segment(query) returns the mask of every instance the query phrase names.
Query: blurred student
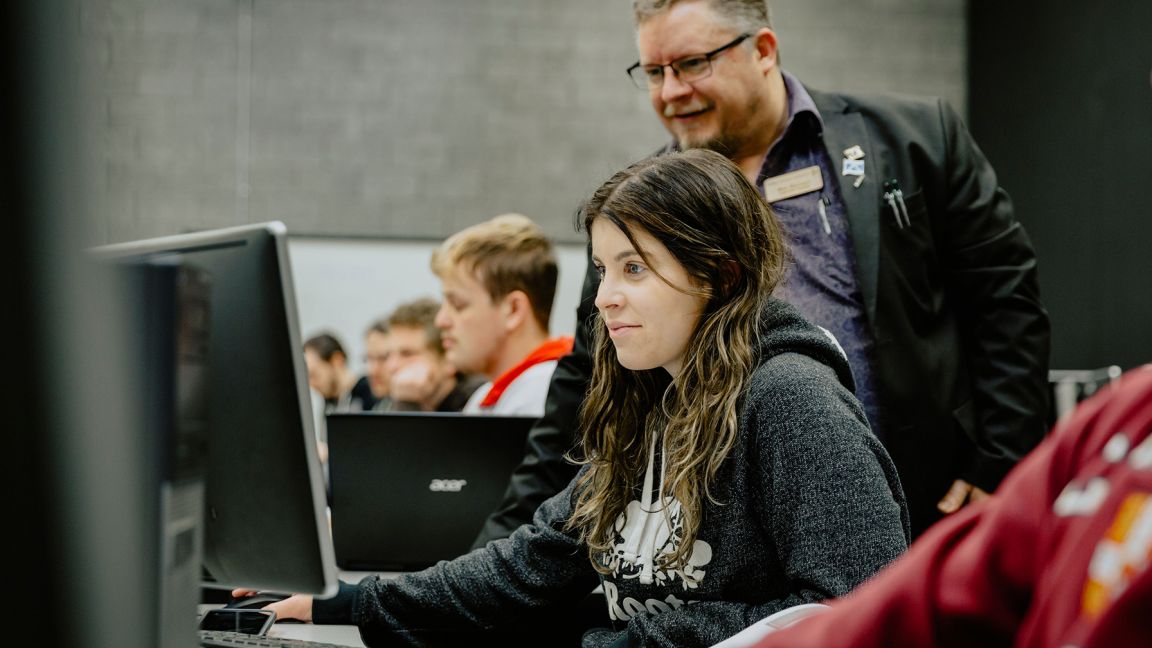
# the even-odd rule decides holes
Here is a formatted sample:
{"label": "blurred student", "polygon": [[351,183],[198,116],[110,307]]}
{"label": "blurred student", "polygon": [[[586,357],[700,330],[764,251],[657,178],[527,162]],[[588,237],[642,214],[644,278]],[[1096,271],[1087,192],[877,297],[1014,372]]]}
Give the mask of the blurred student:
{"label": "blurred student", "polygon": [[355,412],[370,409],[371,405],[364,402],[354,391],[359,379],[349,368],[347,355],[341,342],[331,333],[321,333],[308,338],[304,344],[305,358],[308,370],[309,383],[324,399],[325,413],[340,412]]}
{"label": "blurred student", "polygon": [[365,373],[358,378],[351,391],[353,400],[358,400],[362,405],[362,411],[370,411],[374,409],[379,399],[374,393],[371,387],[371,382],[369,374]]}
{"label": "blurred student", "polygon": [[602,586],[611,624],[582,633],[583,646],[707,646],[778,610],[847,593],[905,550],[909,532],[907,511],[893,463],[868,426],[863,409],[853,395],[849,363],[832,338],[771,295],[784,271],[785,241],[766,203],[734,164],[712,151],[695,150],[646,160],[616,174],[593,195],[582,212],[600,282],[595,301],[592,386],[578,416],[580,472],[567,488],[538,507],[533,522],[462,557],[396,578],[369,577],[324,601],[300,594],[267,606],[283,618],[357,624],[366,645],[462,643],[483,630],[503,645],[551,645],[562,642],[557,628],[539,621],[558,611],[563,618],[597,585]]}
{"label": "blurred student", "polygon": [[315,434],[317,438],[319,457],[327,472],[327,437],[325,416],[330,413],[343,412],[357,412],[371,409],[376,402],[375,398],[366,399],[362,392],[356,390],[363,380],[356,377],[349,368],[347,354],[340,340],[330,333],[320,333],[307,339],[303,344],[313,408]]}
{"label": "blurred student", "polygon": [[822,612],[760,639],[757,648],[838,648],[1010,646],[1021,648],[1106,648],[1152,646],[1152,385],[1152,364],[1129,370],[1118,383],[1096,393],[1058,423],[1049,436],[1011,472],[992,498],[968,507],[937,524],[913,544],[909,552],[867,584]]}
{"label": "blurred student", "polygon": [[473,393],[485,381],[482,376],[462,373],[446,356],[442,338],[435,322],[441,304],[433,298],[420,298],[400,305],[386,318],[387,332],[383,340],[381,373],[388,379],[388,404],[376,407],[377,411],[422,411],[457,412],[462,410]]}
{"label": "blurred student", "polygon": [[359,411],[363,409],[363,403],[353,400],[351,390],[357,380],[348,368],[347,357],[343,346],[335,336],[329,333],[321,333],[306,339],[303,346],[313,410],[315,435],[318,443],[318,455],[326,471],[327,451],[326,414],[338,411]]}
{"label": "blurred student", "polygon": [[446,358],[461,371],[483,375],[489,380],[475,392],[464,407],[463,412],[542,416],[550,380],[558,359],[572,350],[572,337],[549,338],[549,322],[557,283],[558,265],[551,242],[540,227],[522,214],[506,214],[465,229],[447,239],[432,255],[431,268],[441,282],[444,300],[434,322],[440,330]]}
{"label": "blurred student", "polygon": [[365,349],[364,361],[365,367],[365,379],[369,390],[374,400],[373,406],[367,409],[374,411],[387,411],[391,406],[390,392],[391,376],[389,372],[387,338],[389,331],[387,317],[374,321],[367,330],[364,337]]}

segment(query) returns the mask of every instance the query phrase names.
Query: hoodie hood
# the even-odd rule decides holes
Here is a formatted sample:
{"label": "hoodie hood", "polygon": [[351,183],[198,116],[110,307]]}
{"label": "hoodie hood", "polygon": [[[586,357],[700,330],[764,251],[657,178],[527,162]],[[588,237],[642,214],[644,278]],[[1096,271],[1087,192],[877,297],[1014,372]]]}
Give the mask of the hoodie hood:
{"label": "hoodie hood", "polygon": [[[642,585],[653,584],[657,556],[673,534],[673,521],[679,514],[679,503],[672,498],[656,495],[664,492],[665,471],[662,435],[653,435],[648,446],[648,457],[640,501],[631,503],[619,523],[623,542],[619,549],[620,559],[635,566],[638,572],[635,576]],[[833,369],[840,383],[850,391],[854,391],[854,383],[846,356],[835,337],[827,330],[808,321],[792,306],[778,299],[770,298],[765,306],[760,334],[760,356],[758,364],[762,364],[774,356],[786,353],[804,354]],[[657,450],[657,437],[661,439],[661,447]],[[710,556],[710,549],[705,545],[705,553]],[[655,467],[659,458],[659,468]]]}
{"label": "hoodie hood", "polygon": [[772,357],[785,353],[796,353],[808,356],[833,369],[840,383],[855,394],[855,385],[846,355],[836,338],[827,330],[810,322],[795,308],[782,300],[772,297],[766,302],[760,333],[760,364]]}

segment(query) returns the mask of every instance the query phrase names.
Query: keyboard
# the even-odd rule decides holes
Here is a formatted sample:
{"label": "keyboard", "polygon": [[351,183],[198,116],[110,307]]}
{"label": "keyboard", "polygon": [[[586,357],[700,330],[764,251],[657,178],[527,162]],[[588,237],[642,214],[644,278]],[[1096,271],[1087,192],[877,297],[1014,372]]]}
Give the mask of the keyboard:
{"label": "keyboard", "polygon": [[199,647],[204,648],[348,648],[342,645],[292,638],[264,636],[260,636],[230,631],[199,630]]}

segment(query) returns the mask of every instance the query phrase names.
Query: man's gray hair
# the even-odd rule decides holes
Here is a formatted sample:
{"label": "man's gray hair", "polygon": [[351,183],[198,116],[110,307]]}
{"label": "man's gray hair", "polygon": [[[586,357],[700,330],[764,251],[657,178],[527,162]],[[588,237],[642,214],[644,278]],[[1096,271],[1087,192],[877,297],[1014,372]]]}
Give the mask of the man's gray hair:
{"label": "man's gray hair", "polygon": [[[737,31],[753,33],[764,27],[771,28],[770,11],[767,0],[702,0],[707,4],[722,18],[730,22]],[[668,10],[682,0],[633,0],[634,19],[637,26],[647,20]]]}

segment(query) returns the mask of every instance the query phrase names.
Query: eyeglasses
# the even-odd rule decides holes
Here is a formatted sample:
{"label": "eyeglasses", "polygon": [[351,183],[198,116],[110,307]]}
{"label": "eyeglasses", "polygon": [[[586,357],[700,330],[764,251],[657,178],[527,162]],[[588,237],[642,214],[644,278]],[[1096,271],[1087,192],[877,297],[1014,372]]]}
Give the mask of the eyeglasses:
{"label": "eyeglasses", "polygon": [[744,33],[733,40],[711,51],[697,55],[693,55],[662,65],[657,64],[643,65],[638,61],[627,69],[627,73],[636,87],[640,89],[649,89],[661,86],[664,80],[664,67],[671,67],[677,78],[683,82],[688,83],[708,77],[712,72],[711,61],[715,57],[753,35],[749,33]]}

